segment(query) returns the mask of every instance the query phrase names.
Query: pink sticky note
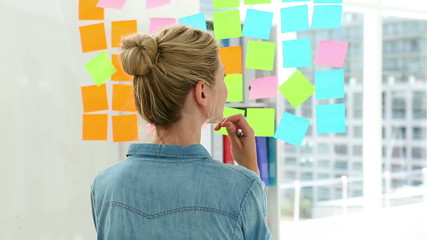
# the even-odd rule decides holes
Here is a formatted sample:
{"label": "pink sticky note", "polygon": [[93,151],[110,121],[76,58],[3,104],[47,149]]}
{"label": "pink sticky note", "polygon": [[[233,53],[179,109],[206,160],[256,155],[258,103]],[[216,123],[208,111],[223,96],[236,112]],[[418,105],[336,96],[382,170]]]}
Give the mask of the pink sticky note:
{"label": "pink sticky note", "polygon": [[154,134],[156,131],[156,127],[152,124],[148,123],[147,125],[146,132],[148,134]]}
{"label": "pink sticky note", "polygon": [[277,96],[278,84],[278,80],[277,76],[270,76],[272,77],[267,77],[255,79],[251,80],[251,87],[249,97],[249,99],[255,99],[266,98],[275,97]]}
{"label": "pink sticky note", "polygon": [[120,9],[122,9],[126,1],[127,0],[101,0],[97,3],[96,7],[103,8]]}
{"label": "pink sticky note", "polygon": [[176,18],[150,18],[150,24],[149,33],[152,34],[156,33],[159,30],[164,27],[176,24]]}
{"label": "pink sticky note", "polygon": [[318,65],[323,65],[341,68],[344,64],[345,59],[348,48],[348,42],[333,41],[329,40],[323,40],[325,41],[320,41],[319,44],[316,54],[314,63]]}
{"label": "pink sticky note", "polygon": [[146,9],[154,8],[167,5],[171,3],[171,0],[146,0]]}

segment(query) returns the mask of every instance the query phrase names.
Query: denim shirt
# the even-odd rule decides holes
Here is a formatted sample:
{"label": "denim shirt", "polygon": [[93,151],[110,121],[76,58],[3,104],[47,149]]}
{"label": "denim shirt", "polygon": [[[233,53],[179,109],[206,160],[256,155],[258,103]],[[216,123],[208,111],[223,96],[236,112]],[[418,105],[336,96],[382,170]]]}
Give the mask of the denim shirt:
{"label": "denim shirt", "polygon": [[142,144],[138,143],[130,146],[126,159],[113,165],[98,174],[94,180],[91,187],[92,212],[98,240],[136,239],[217,239],[251,239],[258,240],[271,239],[271,235],[265,221],[266,213],[266,195],[264,191],[264,184],[255,173],[241,166],[224,164],[213,159],[204,147],[200,144],[185,146],[176,145]]}

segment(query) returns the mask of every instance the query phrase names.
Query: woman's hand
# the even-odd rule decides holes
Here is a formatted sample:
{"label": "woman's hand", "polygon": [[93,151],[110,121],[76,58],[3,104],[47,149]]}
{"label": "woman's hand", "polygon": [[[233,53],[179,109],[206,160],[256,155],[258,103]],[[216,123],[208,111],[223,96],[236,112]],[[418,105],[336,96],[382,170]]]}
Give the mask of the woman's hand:
{"label": "woman's hand", "polygon": [[[236,114],[223,119],[221,123],[217,124],[214,129],[217,131],[222,127],[226,127],[230,139],[231,145],[231,149],[232,155],[238,164],[245,167],[259,175],[259,171],[258,167],[254,131],[248,123],[245,118],[242,114]],[[244,135],[240,138],[237,134],[238,129],[242,129]]]}

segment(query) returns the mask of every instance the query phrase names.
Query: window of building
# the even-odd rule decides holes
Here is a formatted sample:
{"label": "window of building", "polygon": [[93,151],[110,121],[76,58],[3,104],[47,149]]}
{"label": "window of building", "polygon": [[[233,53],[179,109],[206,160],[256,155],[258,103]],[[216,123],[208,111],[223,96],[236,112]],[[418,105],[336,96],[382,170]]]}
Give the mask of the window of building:
{"label": "window of building", "polygon": [[328,160],[319,160],[317,166],[320,168],[330,168],[330,161]]}
{"label": "window of building", "polygon": [[346,144],[338,144],[334,146],[335,153],[339,155],[347,155],[348,151],[347,148],[348,150],[348,148]]}
{"label": "window of building", "polygon": [[415,140],[425,140],[426,138],[426,128],[420,127],[414,127],[412,130],[412,138]]}
{"label": "window of building", "polygon": [[356,156],[362,156],[362,152],[363,148],[362,150],[362,145],[354,145],[353,148],[353,155]]}
{"label": "window of building", "polygon": [[290,157],[286,157],[285,160],[285,165],[288,166],[296,166],[296,158]]}
{"label": "window of building", "polygon": [[392,127],[392,138],[395,139],[406,139],[406,128],[404,127]]}
{"label": "window of building", "polygon": [[348,168],[348,162],[346,161],[336,161],[334,164],[334,168],[340,170],[347,170]]}
{"label": "window of building", "polygon": [[319,143],[317,147],[317,153],[319,154],[326,155],[330,153],[330,145],[325,143]]}
{"label": "window of building", "polygon": [[412,150],[412,158],[415,159],[426,159],[426,148],[418,147],[413,147]]}
{"label": "window of building", "polygon": [[353,137],[356,138],[362,138],[363,134],[362,127],[360,126],[354,126],[353,129]]}

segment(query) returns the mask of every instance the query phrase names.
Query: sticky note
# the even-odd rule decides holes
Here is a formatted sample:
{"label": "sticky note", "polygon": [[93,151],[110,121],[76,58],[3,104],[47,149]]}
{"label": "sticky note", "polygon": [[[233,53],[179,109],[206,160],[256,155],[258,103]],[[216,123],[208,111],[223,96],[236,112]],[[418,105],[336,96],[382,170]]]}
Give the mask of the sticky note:
{"label": "sticky note", "polygon": [[316,119],[317,133],[339,133],[346,132],[346,121],[345,108],[345,104],[342,103],[338,104],[332,104],[316,105]]}
{"label": "sticky note", "polygon": [[269,137],[273,137],[274,135],[275,119],[275,109],[273,108],[247,108],[247,120],[250,126],[254,129],[255,135],[256,136]]}
{"label": "sticky note", "polygon": [[99,85],[103,83],[113,75],[116,71],[116,70],[109,57],[106,51],[103,51],[93,59],[85,65],[85,67],[94,81],[96,85]]}
{"label": "sticky note", "polygon": [[121,63],[120,56],[117,54],[113,54],[112,57],[112,62],[114,66],[114,67],[117,71],[111,76],[111,80],[114,81],[130,81],[132,80],[132,76],[127,74],[123,69],[123,67]]}
{"label": "sticky note", "polygon": [[279,87],[280,91],[294,108],[297,108],[303,103],[315,92],[315,88],[312,85],[307,79],[301,72],[302,71],[297,70],[292,76]]}
{"label": "sticky note", "polygon": [[121,39],[126,36],[137,32],[137,21],[135,20],[128,20],[126,21],[112,21],[111,35],[112,37],[112,46],[113,48],[117,48],[121,47]]}
{"label": "sticky note", "polygon": [[214,9],[230,8],[234,8],[239,7],[240,3],[240,0],[213,0]]}
{"label": "sticky note", "polygon": [[307,38],[302,38],[304,39],[288,40],[282,42],[283,56],[283,62],[284,68],[308,67],[310,67],[312,64],[311,39]]}
{"label": "sticky note", "polygon": [[149,33],[152,34],[156,33],[157,32],[161,29],[168,26],[176,24],[176,19],[174,18],[150,18],[150,22]]}
{"label": "sticky note", "polygon": [[308,6],[306,5],[303,5],[299,6],[283,8],[281,10],[281,32],[283,33],[300,31],[307,30],[309,29],[308,18]]}
{"label": "sticky note", "polygon": [[113,9],[122,9],[126,1],[127,0],[99,0],[98,4],[96,5],[97,7]]}
{"label": "sticky note", "polygon": [[85,113],[97,111],[108,110],[108,102],[106,84],[99,85],[101,86],[94,85],[81,87],[82,98],[83,108]]}
{"label": "sticky note", "polygon": [[242,34],[244,36],[257,38],[269,40],[270,39],[271,29],[272,29],[273,13],[271,12],[262,11],[251,9],[247,9],[247,11]]}
{"label": "sticky note", "polygon": [[306,119],[296,116],[290,113],[284,112],[274,136],[277,139],[279,139],[296,146],[301,146],[303,140],[309,127],[310,121]]}
{"label": "sticky note", "polygon": [[219,53],[220,57],[225,69],[225,74],[241,73],[243,72],[242,65],[242,50],[241,46],[235,46],[231,47],[225,47],[219,48]]}
{"label": "sticky note", "polygon": [[156,8],[159,7],[169,5],[171,2],[171,0],[146,0],[146,9]]}
{"label": "sticky note", "polygon": [[[233,108],[228,107],[224,107],[223,116],[225,118],[236,114],[240,114],[245,115],[245,110]],[[217,133],[224,135],[228,135],[228,133],[225,127],[223,127],[218,131],[214,131]]]}
{"label": "sticky note", "polygon": [[198,14],[197,14],[181,18],[178,19],[178,22],[183,25],[190,26],[190,27],[204,31],[207,31],[206,20],[205,15],[204,13],[200,13]]}
{"label": "sticky note", "polygon": [[259,78],[251,80],[250,85],[250,90],[249,99],[255,99],[270,98],[275,97],[277,96],[278,84],[278,80],[277,76],[269,76],[271,77],[267,77]]}
{"label": "sticky note", "polygon": [[138,140],[138,119],[136,114],[132,114],[128,115],[122,115],[112,116],[113,128],[113,141],[115,142],[136,141]]}
{"label": "sticky note", "polygon": [[322,65],[335,67],[342,68],[343,65],[345,60],[348,48],[348,43],[346,42],[335,41],[327,40],[323,40],[325,41],[320,41],[318,47],[315,58],[314,63],[318,65]]}
{"label": "sticky note", "polygon": [[85,140],[107,140],[108,130],[108,114],[83,114],[82,133],[82,139]]}
{"label": "sticky note", "polygon": [[342,3],[342,0],[314,0],[314,3]]}
{"label": "sticky note", "polygon": [[224,39],[240,37],[242,36],[242,32],[240,18],[240,11],[238,10],[231,10],[227,11],[222,11],[214,12],[213,15],[213,25],[215,37],[217,39]]}
{"label": "sticky note", "polygon": [[96,7],[97,4],[99,0],[79,0],[79,20],[104,20],[104,10],[105,9]]}
{"label": "sticky note", "polygon": [[232,74],[230,75],[226,75],[224,79],[228,92],[228,96],[226,100],[226,102],[238,102],[243,101],[243,75],[241,74]]}
{"label": "sticky note", "polygon": [[120,111],[137,112],[136,108],[135,103],[133,92],[133,86],[131,85],[119,84],[115,84],[113,85],[112,98],[112,110],[115,111]]}
{"label": "sticky note", "polygon": [[248,41],[246,59],[246,68],[253,69],[263,70],[267,70],[272,71],[274,66],[274,62],[276,43],[274,42],[252,41]]}
{"label": "sticky note", "polygon": [[312,22],[311,28],[316,29],[332,29],[339,28],[341,27],[342,11],[342,6],[334,5],[317,5],[319,6],[314,6]]}
{"label": "sticky note", "polygon": [[82,26],[79,27],[80,33],[80,37],[82,49],[83,53],[100,50],[107,49],[107,43],[105,31],[104,23],[97,23],[99,24],[94,24],[90,25]]}
{"label": "sticky note", "polygon": [[244,4],[247,5],[262,4],[267,4],[271,3],[271,0],[244,0]]}
{"label": "sticky note", "polygon": [[344,98],[345,93],[344,92],[344,69],[337,69],[339,70],[317,71],[315,73],[315,81],[316,95],[316,99],[320,100],[325,99],[340,98]]}

